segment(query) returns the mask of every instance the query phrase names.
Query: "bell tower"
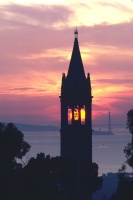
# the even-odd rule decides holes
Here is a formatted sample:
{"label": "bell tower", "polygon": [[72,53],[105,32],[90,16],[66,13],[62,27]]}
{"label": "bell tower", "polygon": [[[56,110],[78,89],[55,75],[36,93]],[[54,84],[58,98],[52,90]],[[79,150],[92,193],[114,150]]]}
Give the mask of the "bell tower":
{"label": "bell tower", "polygon": [[75,160],[90,161],[88,162],[92,163],[92,107],[92,100],[91,89],[90,76],[89,72],[86,78],[84,70],[78,42],[78,33],[77,28],[74,32],[74,43],[70,62],[67,75],[63,73],[62,77],[61,94],[60,98],[61,104],[61,157],[65,158],[69,157]]}

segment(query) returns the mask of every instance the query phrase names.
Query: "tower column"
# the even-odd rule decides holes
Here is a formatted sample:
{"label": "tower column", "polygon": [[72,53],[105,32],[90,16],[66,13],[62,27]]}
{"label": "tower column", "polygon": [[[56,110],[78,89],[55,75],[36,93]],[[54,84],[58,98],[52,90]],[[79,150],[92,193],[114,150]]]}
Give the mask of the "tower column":
{"label": "tower column", "polygon": [[[75,30],[74,35],[75,35],[73,48],[69,66],[67,75],[63,74],[62,78],[61,95],[61,153],[61,157],[66,160],[69,158],[74,163],[76,163],[75,174],[76,172],[75,192],[69,196],[69,200],[73,199],[84,200],[88,200],[85,195],[85,184],[87,184],[83,175],[85,170],[87,170],[87,166],[92,163],[92,107],[91,109],[92,104],[91,85],[89,73],[86,78],[84,70],[78,42],[78,32],[79,31]],[[70,193],[73,191],[69,191]]]}

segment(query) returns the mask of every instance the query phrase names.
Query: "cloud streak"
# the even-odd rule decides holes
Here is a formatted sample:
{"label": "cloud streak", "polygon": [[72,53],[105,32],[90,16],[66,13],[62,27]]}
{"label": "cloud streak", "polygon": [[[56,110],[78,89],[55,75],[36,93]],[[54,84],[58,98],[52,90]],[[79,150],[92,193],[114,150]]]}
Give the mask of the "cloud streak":
{"label": "cloud streak", "polygon": [[73,14],[73,11],[69,8],[65,6],[57,5],[50,5],[52,6],[46,5],[26,6],[14,4],[8,4],[10,5],[5,5],[1,6],[0,11],[1,9],[1,23],[6,20],[13,27],[17,28],[29,25],[34,26],[42,26],[46,27],[55,26],[58,24],[66,23],[69,21]]}

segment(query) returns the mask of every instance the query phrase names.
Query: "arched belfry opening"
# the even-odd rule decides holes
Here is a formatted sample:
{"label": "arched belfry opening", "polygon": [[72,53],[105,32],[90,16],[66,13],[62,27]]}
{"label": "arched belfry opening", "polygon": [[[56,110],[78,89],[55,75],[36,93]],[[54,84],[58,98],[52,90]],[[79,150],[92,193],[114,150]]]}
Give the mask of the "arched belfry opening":
{"label": "arched belfry opening", "polygon": [[92,107],[91,109],[92,104],[91,85],[90,78],[90,74],[85,75],[83,64],[79,47],[78,38],[78,32],[77,28],[74,32],[74,43],[67,75],[66,76],[63,72],[62,77],[61,94],[60,98],[61,104],[61,157],[65,158],[70,157],[74,160],[79,160],[92,162]]}

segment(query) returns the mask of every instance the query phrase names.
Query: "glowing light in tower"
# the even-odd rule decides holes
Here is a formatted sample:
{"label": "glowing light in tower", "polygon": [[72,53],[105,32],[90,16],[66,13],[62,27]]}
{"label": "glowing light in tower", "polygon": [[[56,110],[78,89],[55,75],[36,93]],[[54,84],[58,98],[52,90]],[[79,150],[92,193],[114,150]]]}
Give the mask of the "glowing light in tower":
{"label": "glowing light in tower", "polygon": [[83,107],[81,110],[81,122],[84,123],[85,123],[85,109]]}

